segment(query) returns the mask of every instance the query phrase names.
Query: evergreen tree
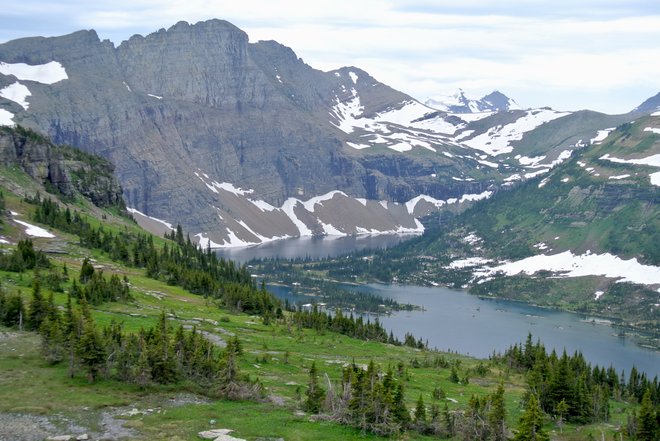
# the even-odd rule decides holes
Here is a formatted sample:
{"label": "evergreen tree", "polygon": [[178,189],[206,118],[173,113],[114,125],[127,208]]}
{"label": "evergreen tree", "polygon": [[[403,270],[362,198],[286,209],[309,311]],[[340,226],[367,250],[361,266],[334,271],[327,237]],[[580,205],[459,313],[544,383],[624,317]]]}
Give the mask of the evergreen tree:
{"label": "evergreen tree", "polygon": [[104,365],[107,353],[104,345],[93,321],[90,319],[84,321],[84,326],[80,338],[77,343],[76,350],[76,354],[87,374],[88,381],[92,383],[97,379]]}
{"label": "evergreen tree", "polygon": [[555,412],[557,417],[557,422],[560,428],[560,433],[563,432],[563,425],[565,418],[569,411],[569,407],[565,399],[562,399],[557,405],[555,408]]}
{"label": "evergreen tree", "polygon": [[518,430],[514,438],[514,441],[549,441],[549,436],[543,429],[543,414],[537,398],[535,394],[530,394],[530,395],[523,414],[520,419]]}
{"label": "evergreen tree", "polygon": [[158,323],[150,340],[148,338],[149,353],[151,372],[151,376],[154,381],[161,384],[168,384],[177,382],[179,377],[179,373],[177,369],[177,363],[170,337],[170,329],[164,312],[161,312]]}
{"label": "evergreen tree", "polygon": [[32,291],[32,299],[29,304],[28,321],[27,319],[28,329],[33,330],[39,330],[42,323],[48,314],[48,306],[42,295],[40,282],[38,278],[35,278]]}
{"label": "evergreen tree", "polygon": [[403,385],[399,381],[394,398],[393,411],[396,422],[400,424],[403,429],[405,430],[410,422],[410,415],[406,406],[405,401],[404,389]]}
{"label": "evergreen tree", "polygon": [[638,417],[638,426],[636,436],[636,440],[641,441],[658,441],[660,438],[660,427],[658,427],[657,413],[659,409],[654,409],[654,406],[651,400],[651,391],[647,387],[642,399]]}
{"label": "evergreen tree", "polygon": [[240,392],[238,361],[238,357],[242,354],[242,348],[238,339],[235,335],[227,341],[227,345],[224,352],[219,375],[219,394],[225,398],[230,399],[235,399],[239,398]]}
{"label": "evergreen tree", "polygon": [[453,437],[455,433],[455,420],[453,415],[449,411],[447,403],[445,402],[442,412],[442,418],[444,429],[444,435],[449,438]]}
{"label": "evergreen tree", "polygon": [[427,414],[426,407],[424,403],[422,395],[420,394],[415,406],[414,415],[414,425],[417,431],[423,434],[427,431]]}
{"label": "evergreen tree", "polygon": [[506,426],[505,422],[506,418],[506,412],[504,398],[504,392],[503,381],[500,381],[497,389],[490,399],[490,409],[488,413],[488,423],[490,427],[491,439],[494,441],[502,441],[506,440]]}
{"label": "evergreen tree", "polygon": [[2,291],[0,291],[0,298],[2,299],[0,305],[0,324],[9,327],[19,327],[26,316],[24,304],[20,292],[13,294],[6,294]]}
{"label": "evergreen tree", "polygon": [[322,406],[322,402],[326,391],[319,385],[318,373],[315,362],[313,360],[309,373],[309,378],[304,405],[305,411],[315,414],[320,413]]}
{"label": "evergreen tree", "polygon": [[79,281],[82,283],[87,283],[91,278],[95,271],[93,266],[88,258],[84,258],[81,268],[79,277]]}
{"label": "evergreen tree", "polygon": [[54,364],[61,362],[63,360],[66,351],[65,340],[59,317],[56,313],[54,314],[49,314],[44,320],[40,328],[40,332],[42,339],[42,352],[47,362]]}

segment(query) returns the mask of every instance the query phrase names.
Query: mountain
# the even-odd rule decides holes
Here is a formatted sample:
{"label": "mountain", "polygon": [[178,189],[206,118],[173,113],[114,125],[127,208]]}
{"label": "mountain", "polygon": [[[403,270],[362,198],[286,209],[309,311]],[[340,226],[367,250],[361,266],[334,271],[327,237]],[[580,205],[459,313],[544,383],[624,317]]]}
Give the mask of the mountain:
{"label": "mountain", "polygon": [[631,111],[633,113],[651,113],[660,110],[660,92],[654,96],[649,98],[637,107]]}
{"label": "mountain", "polygon": [[[124,207],[121,188],[114,174],[114,167],[106,160],[67,146],[56,145],[36,132],[19,128],[0,127],[0,166],[21,170],[50,193],[61,195],[65,200],[73,201],[79,198],[87,199],[98,207],[118,207],[121,211]],[[4,185],[23,196],[32,189],[24,184],[18,184],[6,179],[1,179]]]}
{"label": "mountain", "polygon": [[55,140],[103,156],[115,164],[126,204],[146,227],[180,224],[200,242],[214,246],[239,246],[304,235],[336,235],[423,231],[419,218],[439,209],[461,210],[474,201],[492,196],[498,189],[546,172],[602,131],[630,120],[630,116],[558,112],[551,109],[513,110],[509,99],[495,91],[481,100],[492,109],[508,106],[506,111],[456,114],[434,109],[382,83],[355,66],[323,73],[305,64],[292,50],[273,41],[249,43],[247,34],[226,21],[212,20],[191,25],[183,22],[146,36],[136,35],[116,46],[90,30],[53,38],[33,37],[0,44],[0,124],[26,126]]}
{"label": "mountain", "polygon": [[546,173],[482,201],[452,219],[445,219],[441,225],[429,220],[429,229],[423,236],[388,251],[374,268],[382,272],[386,267],[402,283],[435,285],[440,284],[466,288],[478,295],[511,298],[564,309],[572,309],[621,319],[632,325],[656,331],[660,318],[657,305],[660,286],[660,207],[660,115],[639,117],[634,123],[622,124],[598,141],[576,150],[569,159]]}
{"label": "mountain", "polygon": [[[494,392],[502,398],[501,411],[516,412],[528,386],[533,359],[557,372],[560,360],[547,354],[541,342],[524,344],[525,332],[501,343],[507,352],[481,360],[463,354],[462,342],[450,352],[440,352],[410,332],[388,332],[379,322],[354,318],[353,314],[327,314],[322,307],[288,309],[255,282],[246,269],[197,247],[176,234],[167,238],[150,236],[114,207],[98,207],[79,195],[57,193],[40,173],[32,177],[29,165],[55,165],[31,158],[58,158],[60,151],[73,166],[107,172],[105,160],[51,143],[35,133],[18,128],[2,130],[0,182],[0,263],[3,277],[0,292],[0,368],[2,380],[0,439],[13,441],[95,439],[243,440],[312,439],[335,440],[390,439],[392,433],[408,438],[447,436],[445,430],[430,424],[420,428],[420,403],[439,402],[446,393],[446,411],[456,414],[453,439],[475,439],[473,424],[462,417],[474,408],[474,395],[464,393],[469,378],[469,389],[490,404]],[[601,377],[589,373],[598,371],[587,354],[577,353],[560,361],[571,366],[567,379],[599,378],[586,396],[600,408],[615,406],[622,412],[591,414],[588,423],[571,422],[557,439],[564,441],[595,432],[614,438],[628,414],[645,412],[641,395],[655,385],[649,379],[653,373],[637,367],[634,388],[612,367]],[[366,405],[350,410],[345,390],[359,391],[367,376],[381,393],[365,394]],[[346,295],[326,287],[305,298],[307,303]],[[602,390],[613,377],[622,398],[603,398]],[[83,179],[78,188],[82,194],[94,194],[96,188]],[[476,438],[484,440],[490,427],[503,427],[504,420],[480,430]],[[316,399],[319,408],[313,411],[300,396]],[[397,303],[371,295],[358,298],[391,304]],[[408,410],[417,408],[418,421],[411,423]],[[307,393],[315,385],[328,393]],[[393,403],[400,417],[387,415]],[[50,189],[49,200],[35,196]],[[640,350],[630,359],[640,359],[646,354]],[[507,382],[501,382],[501,372],[508,370]],[[507,418],[507,431],[517,423]],[[550,390],[544,381],[537,390]],[[565,387],[567,400],[573,391]]]}
{"label": "mountain", "polygon": [[461,88],[457,92],[452,95],[438,96],[426,99],[424,104],[435,109],[450,113],[464,114],[467,113],[493,112],[513,110],[520,110],[521,108],[515,101],[498,91],[494,91],[477,100],[467,98]]}

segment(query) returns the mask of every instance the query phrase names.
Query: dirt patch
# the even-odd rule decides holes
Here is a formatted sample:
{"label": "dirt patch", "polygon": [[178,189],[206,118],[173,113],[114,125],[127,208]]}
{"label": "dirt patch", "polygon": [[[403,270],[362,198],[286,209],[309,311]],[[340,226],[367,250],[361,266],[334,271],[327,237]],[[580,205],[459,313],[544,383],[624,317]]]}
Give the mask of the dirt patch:
{"label": "dirt patch", "polygon": [[150,403],[154,407],[146,407],[143,403],[128,406],[116,407],[103,410],[92,410],[84,408],[79,419],[74,416],[52,415],[37,415],[30,413],[0,413],[0,441],[41,441],[50,436],[69,434],[76,436],[83,434],[88,434],[90,439],[101,440],[112,440],[131,439],[139,436],[139,420],[129,419],[134,416],[146,415],[156,412],[160,412],[162,408],[171,408],[189,405],[208,404],[211,400],[193,394],[182,393],[171,396],[157,398]]}

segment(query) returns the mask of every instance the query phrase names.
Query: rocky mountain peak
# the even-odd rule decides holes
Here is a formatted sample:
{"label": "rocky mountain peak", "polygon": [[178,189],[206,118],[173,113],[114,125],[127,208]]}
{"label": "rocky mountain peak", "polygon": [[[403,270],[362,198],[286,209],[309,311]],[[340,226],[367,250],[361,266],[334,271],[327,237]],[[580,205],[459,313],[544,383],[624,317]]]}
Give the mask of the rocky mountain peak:
{"label": "rocky mountain peak", "polygon": [[631,111],[633,113],[651,113],[660,110],[660,92],[654,96],[647,99],[641,104]]}
{"label": "rocky mountain peak", "polygon": [[464,91],[459,88],[456,92],[450,95],[439,95],[425,100],[424,103],[428,106],[438,110],[451,113],[464,114],[484,112],[493,112],[513,110],[519,110],[520,106],[515,101],[498,91],[494,91],[479,99],[472,99],[466,96]]}

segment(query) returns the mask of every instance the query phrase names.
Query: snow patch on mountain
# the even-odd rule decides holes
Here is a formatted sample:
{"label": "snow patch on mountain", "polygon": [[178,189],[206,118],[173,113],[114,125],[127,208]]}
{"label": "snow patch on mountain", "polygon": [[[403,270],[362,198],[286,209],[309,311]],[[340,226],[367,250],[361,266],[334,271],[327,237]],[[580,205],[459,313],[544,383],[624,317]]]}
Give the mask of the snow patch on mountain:
{"label": "snow patch on mountain", "polygon": [[649,127],[645,127],[647,128],[644,128],[644,132],[650,132],[656,134],[660,134],[660,128]]}
{"label": "snow patch on mountain", "polygon": [[166,221],[150,216],[147,215],[134,208],[127,207],[127,211],[132,214],[137,214],[150,219],[161,224],[165,226],[170,230],[174,230],[172,224]]}
{"label": "snow patch on mountain", "polygon": [[656,172],[649,175],[651,184],[655,186],[660,186],[660,172]]}
{"label": "snow patch on mountain", "polygon": [[14,223],[15,222],[25,227],[26,227],[25,232],[28,236],[34,237],[45,238],[54,238],[55,235],[46,230],[42,228],[28,223],[20,220],[14,219]]}
{"label": "snow patch on mountain", "polygon": [[292,198],[288,198],[284,203],[281,208],[284,212],[291,220],[299,231],[300,236],[312,236],[313,232],[309,229],[305,223],[298,219],[298,218],[294,211],[296,206],[301,203],[298,199]]}
{"label": "snow patch on mountain", "polygon": [[578,277],[595,275],[619,279],[618,282],[628,282],[649,285],[660,285],[660,267],[640,264],[636,258],[625,260],[609,253],[601,254],[593,254],[588,251],[581,255],[575,255],[570,250],[561,253],[552,255],[539,255],[526,258],[518,261],[505,263],[485,270],[481,275],[492,275],[499,272],[508,275],[514,275],[522,273],[530,275],[540,271],[549,271],[557,273],[557,277]]}
{"label": "snow patch on mountain", "polygon": [[648,157],[635,159],[623,159],[611,157],[608,153],[598,158],[601,160],[605,160],[616,163],[629,164],[642,165],[646,165],[656,167],[660,167],[660,154],[653,155]]}
{"label": "snow patch on mountain", "polygon": [[510,142],[522,140],[524,134],[548,122],[571,114],[568,112],[559,112],[548,109],[539,109],[528,111],[514,122],[503,126],[499,125],[491,128],[485,133],[483,133],[463,142],[463,144],[481,151],[493,156],[513,152],[513,147]]}
{"label": "snow patch on mountain", "polygon": [[601,144],[604,139],[608,136],[610,132],[614,130],[616,128],[610,128],[602,130],[598,130],[597,135],[593,138],[590,139],[590,144]]}
{"label": "snow patch on mountain", "polygon": [[478,194],[465,194],[458,198],[450,198],[446,200],[440,200],[427,195],[420,195],[413,198],[405,203],[406,208],[409,214],[413,215],[415,211],[417,204],[422,201],[432,204],[437,208],[447,205],[458,203],[473,202],[489,198],[494,193],[491,191],[485,191]]}
{"label": "snow patch on mountain", "polygon": [[9,100],[15,102],[25,109],[23,110],[28,110],[29,104],[26,100],[28,96],[32,96],[30,90],[24,85],[18,82],[16,82],[0,90],[0,96]]}
{"label": "snow patch on mountain", "polygon": [[336,104],[330,109],[330,115],[336,119],[336,123],[331,121],[331,123],[344,132],[350,134],[355,130],[353,129],[360,127],[364,128],[369,122],[373,122],[373,120],[364,118],[360,118],[364,109],[360,102],[360,99],[355,89],[352,89],[352,98],[343,102],[337,97],[336,100]]}
{"label": "snow patch on mountain", "polygon": [[320,196],[314,197],[304,202],[301,202],[307,211],[314,213],[316,205],[323,205],[323,202],[332,199],[337,195],[340,195],[347,198],[349,197],[341,191],[335,190]]}
{"label": "snow patch on mountain", "polygon": [[[546,158],[545,154],[540,156],[534,157],[528,157],[520,155],[516,155],[514,159],[517,159],[520,164],[527,167],[532,168],[536,168],[540,166],[538,164]],[[541,167],[544,165],[540,165]]]}
{"label": "snow patch on mountain", "polygon": [[14,114],[4,109],[0,109],[0,126],[14,126],[15,124],[13,120]]}
{"label": "snow patch on mountain", "polygon": [[50,85],[69,78],[65,69],[59,62],[53,61],[48,63],[37,65],[30,65],[23,63],[10,63],[0,62],[0,73],[7,75],[12,75],[20,80],[37,82]]}
{"label": "snow patch on mountain", "polygon": [[613,176],[609,176],[608,179],[613,180],[619,180],[628,178],[632,175],[628,174],[624,174],[624,175]]}

